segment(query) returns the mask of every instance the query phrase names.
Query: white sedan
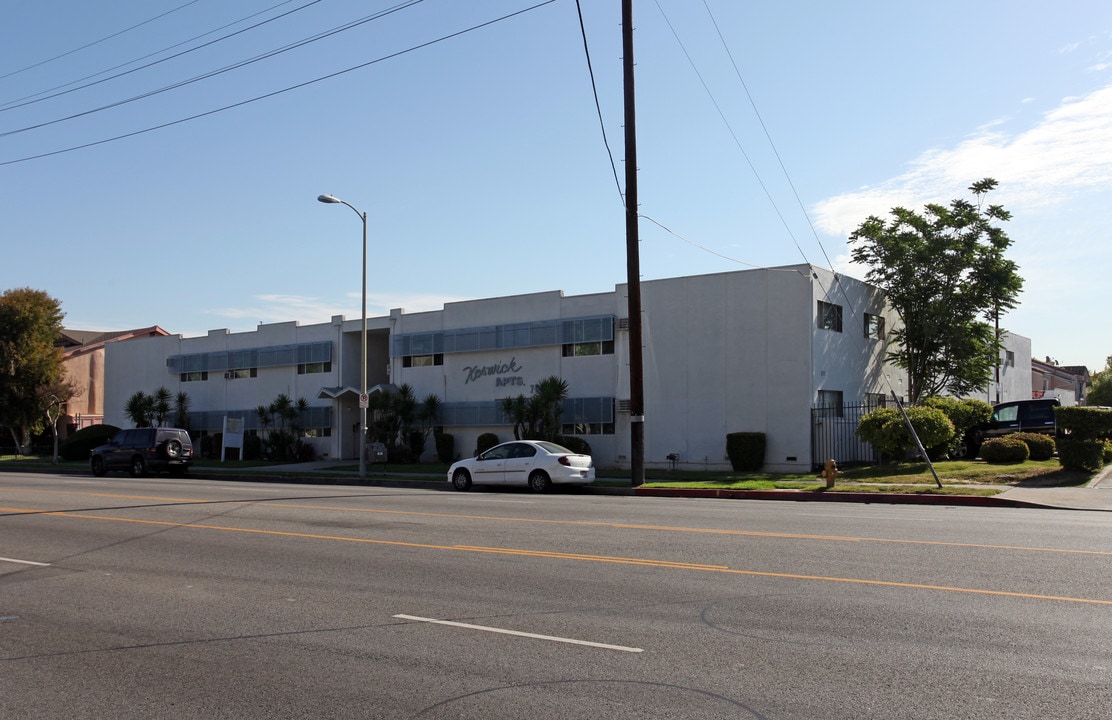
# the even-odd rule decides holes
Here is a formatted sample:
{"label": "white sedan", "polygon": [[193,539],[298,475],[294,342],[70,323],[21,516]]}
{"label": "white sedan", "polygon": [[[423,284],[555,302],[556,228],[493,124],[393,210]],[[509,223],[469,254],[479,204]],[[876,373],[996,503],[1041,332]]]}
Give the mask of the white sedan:
{"label": "white sedan", "polygon": [[534,492],[546,492],[554,484],[587,484],[595,481],[595,472],[591,456],[578,454],[554,443],[542,441],[523,440],[504,443],[491,448],[475,457],[458,461],[450,466],[447,477],[456,490],[466,491],[474,484],[505,484],[528,485]]}

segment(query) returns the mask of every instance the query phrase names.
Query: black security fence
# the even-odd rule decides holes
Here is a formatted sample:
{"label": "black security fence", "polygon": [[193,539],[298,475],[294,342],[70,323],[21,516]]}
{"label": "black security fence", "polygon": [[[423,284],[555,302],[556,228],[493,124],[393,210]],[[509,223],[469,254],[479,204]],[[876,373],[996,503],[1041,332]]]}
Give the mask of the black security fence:
{"label": "black security fence", "polygon": [[812,467],[816,469],[821,468],[827,460],[834,459],[839,467],[867,464],[876,464],[881,461],[880,454],[873,449],[871,445],[859,439],[855,433],[862,416],[878,407],[878,403],[866,403],[841,403],[833,407],[812,407]]}

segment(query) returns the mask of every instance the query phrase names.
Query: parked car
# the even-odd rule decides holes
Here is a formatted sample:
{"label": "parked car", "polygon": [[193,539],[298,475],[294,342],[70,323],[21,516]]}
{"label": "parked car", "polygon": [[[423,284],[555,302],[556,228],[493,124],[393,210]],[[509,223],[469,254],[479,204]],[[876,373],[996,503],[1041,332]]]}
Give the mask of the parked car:
{"label": "parked car", "polygon": [[1060,406],[1060,402],[1056,397],[1039,399],[1016,401],[1001,403],[994,408],[992,416],[983,433],[985,438],[996,437],[1018,432],[1028,432],[1055,435],[1056,431],[1056,423],[1054,408]]}
{"label": "parked car", "polygon": [[991,417],[987,423],[970,431],[968,442],[970,452],[967,457],[977,457],[981,445],[985,440],[1010,434],[1022,432],[1036,433],[1057,436],[1057,426],[1053,409],[1061,404],[1057,398],[1038,399],[1004,402],[995,406]]}
{"label": "parked car", "polygon": [[149,471],[158,472],[164,470],[177,475],[185,474],[193,461],[193,448],[187,430],[161,427],[157,428],[140,428],[120,430],[107,444],[96,447],[90,453],[91,470],[95,476],[102,476],[110,470],[127,470],[132,477],[142,477]]}
{"label": "parked car", "polygon": [[595,471],[591,456],[577,454],[566,448],[551,442],[524,440],[504,443],[491,448],[475,457],[455,462],[448,470],[448,479],[456,490],[465,491],[471,488],[473,484],[486,485],[504,484],[513,485],[528,485],[534,492],[546,492],[555,484],[569,484],[580,485],[595,482]]}

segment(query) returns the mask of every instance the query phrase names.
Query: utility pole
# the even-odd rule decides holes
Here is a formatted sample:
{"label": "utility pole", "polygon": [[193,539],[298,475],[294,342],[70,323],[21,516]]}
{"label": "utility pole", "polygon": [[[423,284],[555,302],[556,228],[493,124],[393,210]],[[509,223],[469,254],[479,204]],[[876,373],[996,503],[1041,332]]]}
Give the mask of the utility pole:
{"label": "utility pole", "polygon": [[622,0],[624,104],[626,237],[629,344],[631,468],[631,484],[636,488],[644,483],[644,406],[642,326],[639,255],[636,144],[632,0]]}

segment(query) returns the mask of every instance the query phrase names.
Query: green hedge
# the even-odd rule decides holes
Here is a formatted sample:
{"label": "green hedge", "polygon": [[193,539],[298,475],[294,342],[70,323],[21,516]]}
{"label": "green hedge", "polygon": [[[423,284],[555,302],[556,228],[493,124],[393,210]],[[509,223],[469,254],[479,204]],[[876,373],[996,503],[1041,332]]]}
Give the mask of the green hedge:
{"label": "green hedge", "polygon": [[455,460],[454,435],[447,433],[439,432],[435,434],[435,442],[437,455],[439,463],[451,463]]}
{"label": "green hedge", "polygon": [[121,428],[111,425],[99,424],[84,428],[72,434],[59,444],[59,456],[65,461],[87,461],[93,448],[106,444]]}
{"label": "green hedge", "polygon": [[981,445],[981,458],[987,462],[993,464],[1016,463],[1025,462],[1030,456],[1030,451],[1027,443],[1014,434],[1006,436],[987,440]]}
{"label": "green hedge", "polygon": [[1051,459],[1054,455],[1056,448],[1054,439],[1048,435],[1036,433],[1017,433],[1010,436],[1023,441],[1028,446],[1030,459],[1038,461]]}
{"label": "green hedge", "polygon": [[763,467],[765,459],[766,437],[764,433],[754,432],[737,432],[726,434],[726,448],[733,470],[737,472],[757,472]]}
{"label": "green hedge", "polygon": [[1058,430],[1073,437],[1073,439],[1087,439],[1112,438],[1112,410],[1088,407],[1056,407],[1055,414]]}
{"label": "green hedge", "polygon": [[556,437],[554,442],[559,445],[565,447],[575,453],[588,456],[592,454],[591,445],[585,440],[576,436],[566,436],[562,435]]}
{"label": "green hedge", "polygon": [[[915,446],[914,440],[908,430],[902,414],[895,408],[879,408],[864,415],[860,420],[856,433],[857,437],[870,444],[879,452],[898,462],[904,458],[909,450]],[[915,406],[905,408],[908,418],[915,429],[924,448],[937,448],[949,443],[954,436],[954,425],[943,411],[934,407]]]}
{"label": "green hedge", "polygon": [[480,454],[485,451],[499,444],[499,440],[497,435],[493,433],[482,433],[477,439],[476,455]]}
{"label": "green hedge", "polygon": [[1058,444],[1059,459],[1063,468],[1093,473],[1100,471],[1104,462],[1106,443],[1102,440],[1066,438],[1061,439]]}

